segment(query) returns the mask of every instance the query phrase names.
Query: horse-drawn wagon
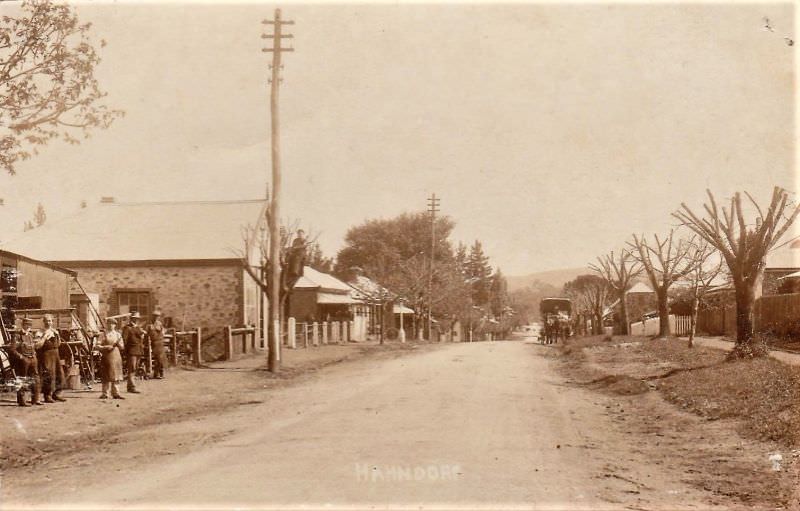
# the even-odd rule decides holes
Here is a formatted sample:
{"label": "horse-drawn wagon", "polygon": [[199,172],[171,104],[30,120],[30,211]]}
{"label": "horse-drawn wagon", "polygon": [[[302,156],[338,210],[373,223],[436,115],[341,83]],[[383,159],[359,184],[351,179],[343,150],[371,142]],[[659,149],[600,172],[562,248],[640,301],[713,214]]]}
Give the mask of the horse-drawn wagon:
{"label": "horse-drawn wagon", "polygon": [[566,298],[543,298],[540,302],[540,315],[543,326],[543,334],[540,338],[540,342],[550,344],[556,342],[559,338],[563,340],[569,337],[572,333],[572,303],[570,299]]}

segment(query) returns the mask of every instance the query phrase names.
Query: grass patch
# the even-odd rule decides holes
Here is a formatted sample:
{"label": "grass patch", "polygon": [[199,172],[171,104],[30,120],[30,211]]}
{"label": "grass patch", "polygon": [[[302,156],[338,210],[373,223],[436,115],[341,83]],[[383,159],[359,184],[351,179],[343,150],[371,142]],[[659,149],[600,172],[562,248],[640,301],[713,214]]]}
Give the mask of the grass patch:
{"label": "grass patch", "polygon": [[688,349],[686,340],[677,338],[654,340],[644,337],[619,336],[610,341],[604,341],[601,335],[571,340],[562,347],[562,353],[583,364],[590,362],[594,368],[594,376],[589,382],[621,395],[635,394],[642,386],[635,383],[647,382],[649,388],[659,390],[667,400],[685,410],[711,420],[727,418],[740,419],[740,433],[749,438],[774,441],[791,448],[800,447],[800,367],[789,366],[769,357],[726,361],[726,353],[720,350],[696,346]]}
{"label": "grass patch", "polygon": [[666,399],[687,410],[710,419],[731,418],[741,419],[740,432],[747,437],[778,442],[789,447],[800,447],[800,368],[788,366],[769,357],[734,361],[684,373],[675,374],[664,379],[659,386]]}

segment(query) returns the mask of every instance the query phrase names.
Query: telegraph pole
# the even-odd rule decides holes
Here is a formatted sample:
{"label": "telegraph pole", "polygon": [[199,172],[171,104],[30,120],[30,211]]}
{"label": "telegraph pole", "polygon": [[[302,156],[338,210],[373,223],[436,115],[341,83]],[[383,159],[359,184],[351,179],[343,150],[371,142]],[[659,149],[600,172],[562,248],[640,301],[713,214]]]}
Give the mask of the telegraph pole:
{"label": "telegraph pole", "polygon": [[293,51],[293,48],[285,48],[281,46],[282,40],[293,38],[292,34],[283,34],[282,29],[284,25],[293,25],[294,21],[285,21],[281,19],[281,9],[275,9],[274,20],[263,20],[262,24],[273,27],[273,33],[262,34],[262,39],[272,39],[272,47],[263,48],[262,52],[272,52],[270,108],[271,114],[271,152],[272,174],[272,189],[270,205],[270,230],[271,294],[269,306],[269,326],[272,334],[269,339],[268,348],[268,371],[277,373],[280,363],[281,333],[280,308],[281,274],[280,255],[280,211],[279,204],[281,188],[279,133],[279,95],[281,60],[281,56],[283,52]]}
{"label": "telegraph pole", "polygon": [[433,293],[433,277],[435,256],[436,238],[436,231],[435,227],[436,219],[436,214],[439,210],[440,199],[433,193],[428,199],[428,212],[430,213],[431,223],[431,231],[432,235],[431,242],[431,246],[430,263],[428,285],[428,320],[427,324],[428,338],[429,342],[432,338],[432,315]]}

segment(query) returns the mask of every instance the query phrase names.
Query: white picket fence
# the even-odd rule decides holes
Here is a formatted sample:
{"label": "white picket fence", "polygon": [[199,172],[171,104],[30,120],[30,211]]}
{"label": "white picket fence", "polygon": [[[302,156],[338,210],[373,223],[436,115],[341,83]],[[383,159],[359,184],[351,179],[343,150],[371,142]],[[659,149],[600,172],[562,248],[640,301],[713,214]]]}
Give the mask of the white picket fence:
{"label": "white picket fence", "polygon": [[[630,331],[632,335],[637,335],[646,336],[657,335],[659,331],[660,322],[659,318],[653,318],[631,324]],[[673,335],[680,336],[687,336],[691,327],[691,320],[690,316],[682,316],[670,315],[669,318],[670,329]]]}

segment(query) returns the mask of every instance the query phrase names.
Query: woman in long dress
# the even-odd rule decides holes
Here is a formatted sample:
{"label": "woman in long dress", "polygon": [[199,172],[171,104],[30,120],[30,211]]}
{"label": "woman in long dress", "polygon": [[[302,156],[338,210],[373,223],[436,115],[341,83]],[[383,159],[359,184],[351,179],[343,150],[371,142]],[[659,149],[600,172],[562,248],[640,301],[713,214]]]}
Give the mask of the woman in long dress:
{"label": "woman in long dress", "polygon": [[125,399],[120,395],[117,383],[122,381],[123,373],[121,351],[124,347],[122,335],[117,329],[117,321],[112,318],[107,321],[109,330],[99,343],[98,348],[101,352],[102,357],[101,362],[101,369],[102,391],[99,399],[107,399],[109,389],[111,390],[111,394],[114,399]]}

